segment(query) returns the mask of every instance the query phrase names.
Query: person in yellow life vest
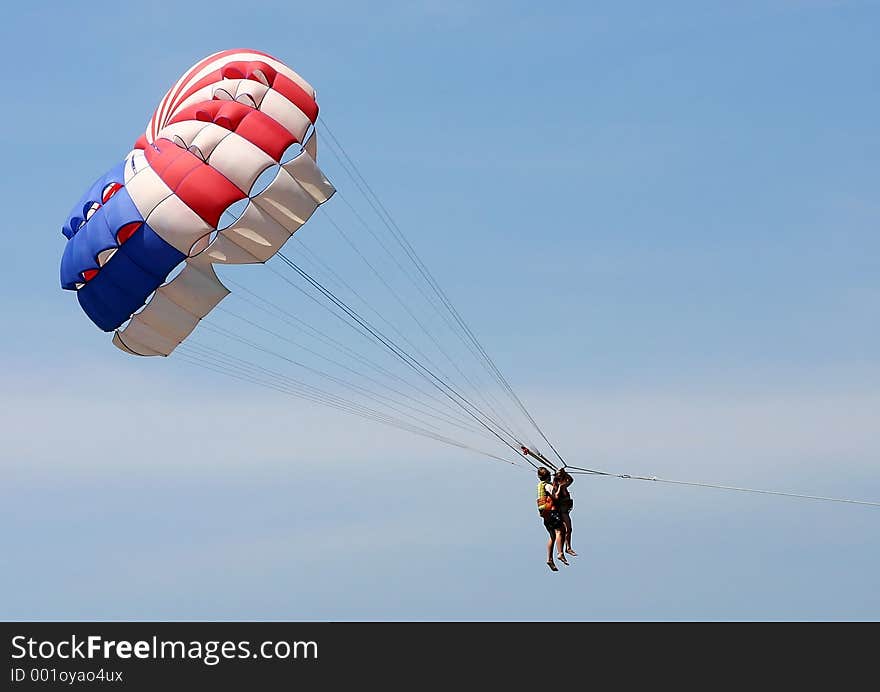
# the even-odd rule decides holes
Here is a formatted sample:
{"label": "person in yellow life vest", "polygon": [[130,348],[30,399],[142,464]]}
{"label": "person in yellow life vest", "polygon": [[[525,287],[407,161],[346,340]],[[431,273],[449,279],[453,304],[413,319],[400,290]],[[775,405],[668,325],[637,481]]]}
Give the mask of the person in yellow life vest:
{"label": "person in yellow life vest", "polygon": [[564,554],[564,525],[556,505],[557,501],[557,489],[551,481],[551,473],[546,467],[539,467],[537,471],[539,482],[537,488],[537,502],[538,510],[549,536],[547,544],[547,564],[552,571],[559,571],[553,559],[553,549],[554,541],[557,545],[557,558],[564,564],[569,565]]}
{"label": "person in yellow life vest", "polygon": [[570,513],[573,507],[573,500],[568,489],[570,485],[574,482],[574,477],[562,468],[555,473],[554,482],[556,488],[557,502],[557,508],[563,523],[563,528],[565,549],[565,553],[574,556],[578,555],[572,548],[571,543],[572,527]]}

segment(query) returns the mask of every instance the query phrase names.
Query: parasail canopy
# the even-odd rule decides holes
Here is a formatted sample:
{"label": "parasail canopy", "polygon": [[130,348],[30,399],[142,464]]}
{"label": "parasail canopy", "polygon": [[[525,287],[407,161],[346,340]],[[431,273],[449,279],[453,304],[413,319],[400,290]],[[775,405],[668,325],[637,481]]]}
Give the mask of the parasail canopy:
{"label": "parasail canopy", "polygon": [[[125,159],[94,182],[70,213],[62,231],[67,240],[61,263],[61,288],[75,291],[82,310],[103,331],[114,332],[113,343],[124,351],[141,356],[169,355],[229,292],[216,275],[212,264],[258,264],[269,260],[335,191],[316,163],[315,122],[319,113],[314,89],[294,71],[273,57],[255,50],[237,49],[214,53],[190,68],[163,97],[143,133]],[[235,203],[246,203],[243,213],[228,226],[221,223],[224,212]],[[289,162],[282,158],[293,144],[305,144]]]}
{"label": "parasail canopy", "polygon": [[[349,234],[327,214],[326,219],[401,309],[414,333],[401,329],[334,268],[336,260],[325,262],[303,244],[301,256],[291,259],[280,250],[336,191],[317,163],[318,107],[314,87],[278,59],[258,50],[234,49],[211,54],[188,69],[160,100],[144,131],[121,161],[93,182],[73,208],[61,229],[66,241],[61,263],[61,288],[75,292],[82,311],[126,354],[164,357],[176,351],[175,359],[515,464],[534,463],[520,452],[532,428],[547,439],[326,124],[322,122],[328,148],[381,222],[378,234],[343,196],[339,195],[367,233]],[[266,268],[356,333],[357,345],[348,345],[343,337],[312,326],[274,299],[260,296],[225,275],[221,282],[214,265],[262,265],[277,255],[278,260]],[[258,310],[241,315],[218,305],[231,293],[226,284],[236,288],[237,299]],[[216,316],[204,321],[204,330],[226,341],[222,346],[193,336],[197,326],[212,311]],[[487,441],[502,444],[506,459],[476,446]],[[410,285],[404,291],[394,287],[395,266]],[[377,261],[361,244],[365,240],[383,251]],[[215,321],[218,312],[241,322],[236,327]],[[284,333],[284,324],[296,327],[295,339]],[[320,271],[320,278],[302,266],[304,261]],[[322,362],[306,362],[301,352]],[[241,323],[252,328],[246,337]]]}

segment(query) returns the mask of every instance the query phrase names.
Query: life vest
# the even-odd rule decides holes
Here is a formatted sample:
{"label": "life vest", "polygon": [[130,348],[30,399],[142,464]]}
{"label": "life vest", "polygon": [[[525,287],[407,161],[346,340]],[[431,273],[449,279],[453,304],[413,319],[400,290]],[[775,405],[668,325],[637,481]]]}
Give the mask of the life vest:
{"label": "life vest", "polygon": [[545,482],[541,481],[538,485],[537,490],[537,505],[539,514],[543,517],[548,513],[556,508],[554,502],[552,495],[548,494],[545,487]]}

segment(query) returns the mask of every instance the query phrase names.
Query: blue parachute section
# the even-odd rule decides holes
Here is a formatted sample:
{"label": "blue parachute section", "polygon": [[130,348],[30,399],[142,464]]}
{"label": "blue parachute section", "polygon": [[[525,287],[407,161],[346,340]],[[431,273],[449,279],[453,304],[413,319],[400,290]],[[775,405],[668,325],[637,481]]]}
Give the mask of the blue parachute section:
{"label": "blue parachute section", "polygon": [[[81,307],[93,322],[104,331],[112,331],[126,321],[166,279],[170,272],[185,259],[185,255],[158,236],[146,223],[123,186],[123,165],[120,164],[96,181],[74,208],[61,231],[68,239],[61,261],[61,284],[63,289],[76,290]],[[99,255],[110,250],[116,251],[99,267]]]}
{"label": "blue parachute section", "polygon": [[111,331],[117,328],[142,306],[153,292],[164,283],[169,273],[185,259],[184,255],[161,239],[154,231],[144,224],[128,241],[124,243],[97,275],[77,292],[80,305],[93,322],[104,331]]}
{"label": "blue parachute section", "polygon": [[124,184],[124,162],[122,162],[96,180],[73,208],[68,216],[68,220],[62,228],[62,234],[70,240],[80,230],[86,217],[87,211],[92,204],[101,202],[104,189],[111,183]]}

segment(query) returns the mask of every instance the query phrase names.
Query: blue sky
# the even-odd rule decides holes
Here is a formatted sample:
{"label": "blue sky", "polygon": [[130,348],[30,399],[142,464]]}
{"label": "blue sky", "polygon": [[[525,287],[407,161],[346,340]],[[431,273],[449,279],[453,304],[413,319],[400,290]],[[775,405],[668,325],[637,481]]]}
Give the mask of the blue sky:
{"label": "blue sky", "polygon": [[[166,360],[132,359],[115,350],[58,284],[62,221],[86,185],[126,154],[161,96],[186,67],[210,52],[239,45],[265,50],[290,64],[317,88],[322,114],[570,463],[648,475],[880,500],[878,413],[880,406],[880,205],[876,193],[880,5],[876,2],[770,1],[763,2],[555,3],[552,10],[533,3],[399,2],[375,3],[153,3],[99,11],[85,3],[45,3],[8,9],[0,34],[15,67],[7,73],[0,141],[7,167],[3,317],[0,366],[5,414],[0,425],[0,617],[19,619],[519,620],[524,619],[878,619],[878,509],[581,477],[574,487],[577,564],[552,576],[543,563],[544,531],[534,513],[533,478],[525,472]],[[296,237],[334,258],[327,225],[318,217]],[[235,279],[272,292],[271,279],[245,267]],[[339,270],[364,287],[371,278],[339,255]],[[550,589],[561,594],[566,610],[550,612],[541,602]],[[326,169],[345,195],[355,197],[329,159]],[[340,200],[330,200],[328,214],[345,216]]]}

